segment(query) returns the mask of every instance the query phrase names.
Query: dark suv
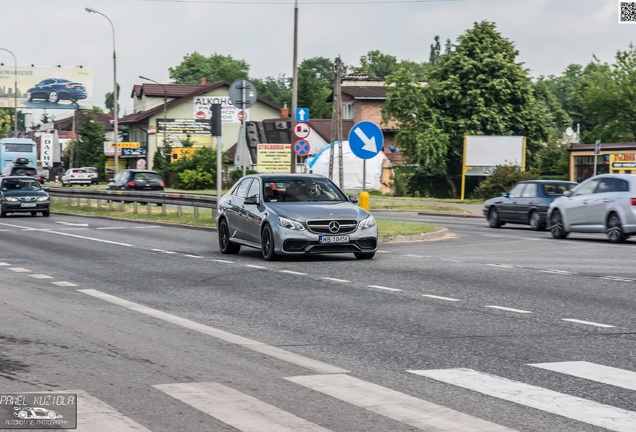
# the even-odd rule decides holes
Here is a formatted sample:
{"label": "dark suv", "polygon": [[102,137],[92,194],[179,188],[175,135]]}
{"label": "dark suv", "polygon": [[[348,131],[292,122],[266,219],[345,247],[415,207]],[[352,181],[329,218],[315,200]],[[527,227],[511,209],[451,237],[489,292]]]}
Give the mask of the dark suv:
{"label": "dark suv", "polygon": [[27,176],[34,177],[42,184],[46,183],[44,177],[39,175],[36,168],[29,164],[28,159],[23,157],[17,157],[10,163],[5,166],[2,171],[1,176]]}
{"label": "dark suv", "polygon": [[108,190],[126,190],[149,191],[164,191],[164,184],[159,173],[151,170],[129,169],[125,169],[118,172],[114,178],[108,183]]}

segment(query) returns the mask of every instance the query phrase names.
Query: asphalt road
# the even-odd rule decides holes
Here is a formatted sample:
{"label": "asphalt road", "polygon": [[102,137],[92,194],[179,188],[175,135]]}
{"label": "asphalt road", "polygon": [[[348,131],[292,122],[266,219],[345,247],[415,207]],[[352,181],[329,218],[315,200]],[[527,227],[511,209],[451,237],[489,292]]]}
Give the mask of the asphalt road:
{"label": "asphalt road", "polygon": [[575,236],[561,242],[524,227],[488,228],[484,219],[443,217],[404,212],[381,214],[386,217],[425,221],[449,228],[447,237],[433,241],[382,244],[375,259],[361,262],[349,255],[290,258],[276,263],[262,261],[258,251],[245,250],[233,257],[218,253],[215,231],[58,215],[49,218],[10,217],[0,220],[0,393],[46,391],[78,393],[78,431],[369,431],[468,431],[587,432],[636,430],[636,272],[634,268],[636,241],[612,246],[601,236]]}

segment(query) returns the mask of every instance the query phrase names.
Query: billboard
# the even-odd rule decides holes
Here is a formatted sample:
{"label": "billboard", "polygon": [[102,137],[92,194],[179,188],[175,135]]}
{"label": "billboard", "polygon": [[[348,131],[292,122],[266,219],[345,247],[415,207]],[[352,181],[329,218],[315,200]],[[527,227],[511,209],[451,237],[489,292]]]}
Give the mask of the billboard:
{"label": "billboard", "polygon": [[[14,108],[17,94],[17,109],[90,109],[93,105],[93,77],[92,68],[56,66],[51,67],[37,66],[17,66],[17,67],[5,64],[0,66],[0,108]],[[17,85],[17,92],[13,90]]]}
{"label": "billboard", "polygon": [[173,119],[167,118],[164,125],[164,119],[157,119],[156,134],[157,132],[157,143],[161,142],[161,146],[163,146],[164,136],[170,142],[172,146],[178,146],[184,140],[188,139],[198,146],[209,145],[213,144],[210,121],[208,120],[186,119]]}
{"label": "billboard", "polygon": [[[222,123],[241,123],[242,119],[242,110],[234,105],[228,96],[198,96],[193,98],[193,118],[203,120],[209,120],[211,117],[211,104],[221,104],[221,119]],[[249,109],[245,109],[246,121],[249,119]]]}

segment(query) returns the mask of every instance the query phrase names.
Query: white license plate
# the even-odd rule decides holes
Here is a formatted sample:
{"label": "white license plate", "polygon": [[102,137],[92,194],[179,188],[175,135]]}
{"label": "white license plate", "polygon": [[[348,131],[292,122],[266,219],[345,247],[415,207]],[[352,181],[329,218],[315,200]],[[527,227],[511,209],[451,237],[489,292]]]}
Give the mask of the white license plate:
{"label": "white license plate", "polygon": [[323,244],[326,243],[348,243],[350,240],[349,235],[344,235],[346,236],[320,236],[319,241],[319,242]]}
{"label": "white license plate", "polygon": [[26,208],[32,207],[36,207],[37,204],[35,203],[21,203],[21,207]]}

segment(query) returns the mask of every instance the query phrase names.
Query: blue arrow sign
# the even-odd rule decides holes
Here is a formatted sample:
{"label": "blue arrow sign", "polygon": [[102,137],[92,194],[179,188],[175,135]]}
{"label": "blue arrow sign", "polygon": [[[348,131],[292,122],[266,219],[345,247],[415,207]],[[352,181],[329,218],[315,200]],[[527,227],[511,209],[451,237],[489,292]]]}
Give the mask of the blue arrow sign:
{"label": "blue arrow sign", "polygon": [[295,117],[296,122],[307,122],[309,119],[309,109],[307,108],[296,108]]}
{"label": "blue arrow sign", "polygon": [[381,130],[375,123],[364,121],[354,125],[349,134],[349,142],[352,152],[361,159],[368,159],[372,158],[379,153],[383,146],[384,137]]}

